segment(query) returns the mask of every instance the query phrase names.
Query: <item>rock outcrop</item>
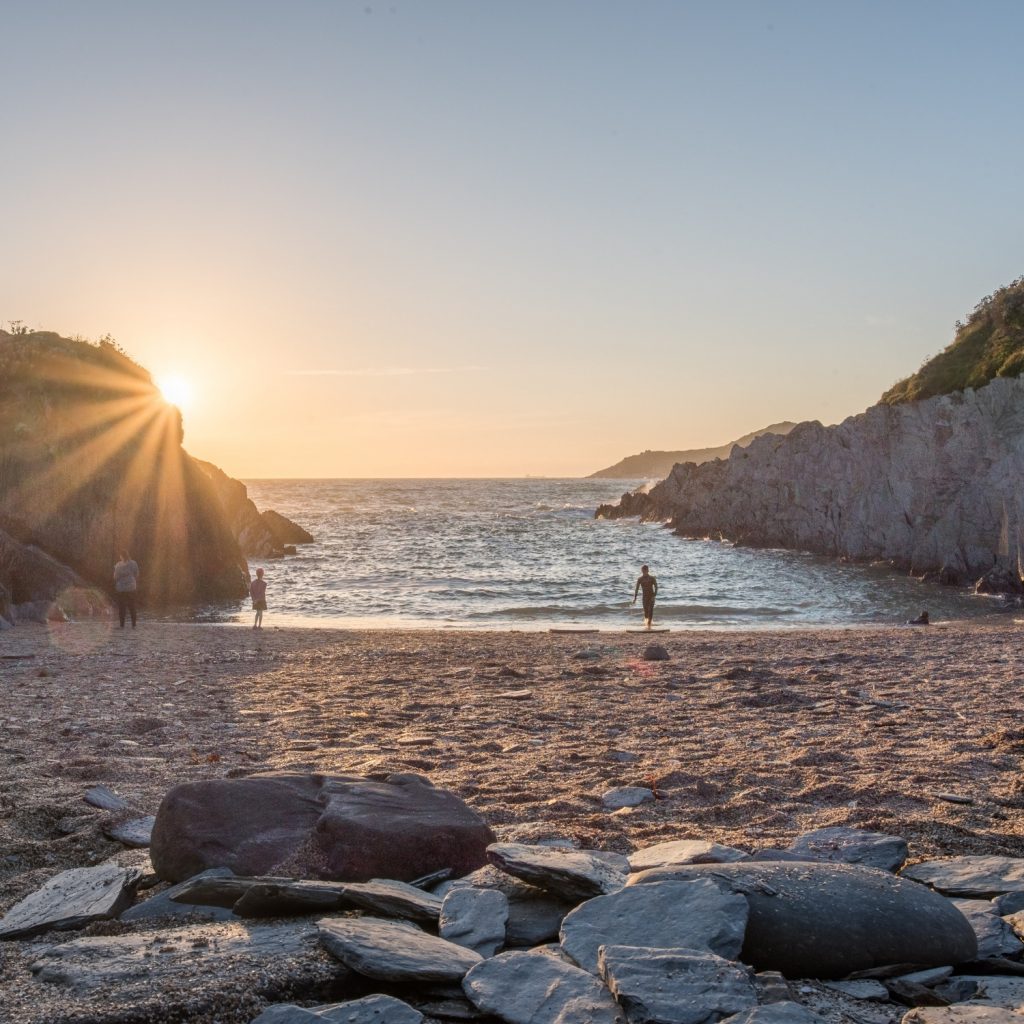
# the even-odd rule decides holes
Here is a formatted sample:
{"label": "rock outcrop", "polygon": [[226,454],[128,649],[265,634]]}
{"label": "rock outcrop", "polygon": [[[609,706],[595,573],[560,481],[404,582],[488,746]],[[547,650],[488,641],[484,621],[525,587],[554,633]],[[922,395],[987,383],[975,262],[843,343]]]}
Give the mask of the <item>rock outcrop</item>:
{"label": "rock outcrop", "polygon": [[995,568],[1019,581],[1024,499],[1018,484],[1024,469],[1024,378],[1000,378],[977,390],[970,389],[910,404],[878,405],[831,428],[816,422],[802,423],[786,436],[763,435],[745,449],[735,449],[727,460],[676,466],[668,477],[648,492],[626,494],[618,506],[602,506],[596,515],[611,517],[638,515],[647,520],[667,520],[681,536],[721,538],[753,546],[783,547],[854,559],[885,560],[915,573],[935,573],[948,583],[971,583]]}

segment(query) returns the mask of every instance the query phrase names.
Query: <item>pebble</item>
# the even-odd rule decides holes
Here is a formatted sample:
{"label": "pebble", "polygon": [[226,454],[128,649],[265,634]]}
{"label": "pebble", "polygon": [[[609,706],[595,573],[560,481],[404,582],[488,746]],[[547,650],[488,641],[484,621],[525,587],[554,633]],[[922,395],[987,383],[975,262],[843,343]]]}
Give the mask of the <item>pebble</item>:
{"label": "pebble", "polygon": [[648,661],[663,661],[670,660],[670,654],[664,646],[657,644],[650,644],[644,650],[642,654],[642,659]]}
{"label": "pebble", "polygon": [[601,800],[605,808],[613,810],[624,808],[632,808],[648,802],[652,802],[655,798],[653,791],[649,788],[633,786],[611,788],[602,794]]}

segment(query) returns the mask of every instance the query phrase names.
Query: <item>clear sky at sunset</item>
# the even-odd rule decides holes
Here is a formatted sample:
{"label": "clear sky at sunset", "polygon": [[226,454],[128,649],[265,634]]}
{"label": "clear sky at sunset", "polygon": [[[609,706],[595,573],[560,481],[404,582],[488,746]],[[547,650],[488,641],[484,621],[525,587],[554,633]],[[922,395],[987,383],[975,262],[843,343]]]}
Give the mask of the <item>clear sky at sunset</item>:
{"label": "clear sky at sunset", "polygon": [[180,374],[194,385],[185,413],[186,447],[236,476],[583,475],[642,449],[713,445],[780,419],[837,421],[862,409],[951,339],[953,324],[987,293],[1024,273],[1023,3],[1009,2],[473,2],[26,2],[0,6],[4,75],[0,113],[6,155],[0,166],[0,320],[94,338],[108,332],[156,375]]}

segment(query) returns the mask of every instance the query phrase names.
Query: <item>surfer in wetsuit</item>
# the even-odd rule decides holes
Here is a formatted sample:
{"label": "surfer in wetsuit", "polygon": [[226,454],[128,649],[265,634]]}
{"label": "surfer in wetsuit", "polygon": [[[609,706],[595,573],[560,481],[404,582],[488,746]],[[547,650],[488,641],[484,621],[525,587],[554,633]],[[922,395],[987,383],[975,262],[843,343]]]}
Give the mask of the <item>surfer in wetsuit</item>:
{"label": "surfer in wetsuit", "polygon": [[654,606],[658,588],[656,578],[650,575],[648,565],[643,565],[641,569],[641,576],[637,579],[632,603],[635,604],[641,588],[643,592],[642,603],[646,627],[649,630],[652,626]]}

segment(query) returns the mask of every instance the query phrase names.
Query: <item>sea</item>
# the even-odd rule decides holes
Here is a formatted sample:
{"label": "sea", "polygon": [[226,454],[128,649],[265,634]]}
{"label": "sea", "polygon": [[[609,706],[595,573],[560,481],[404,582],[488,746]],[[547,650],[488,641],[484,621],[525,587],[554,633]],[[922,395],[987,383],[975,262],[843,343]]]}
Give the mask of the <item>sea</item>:
{"label": "sea", "polygon": [[[993,601],[920,581],[884,566],[851,565],[801,552],[745,548],[718,541],[681,539],[662,524],[594,519],[595,509],[646,481],[529,478],[523,479],[389,479],[247,480],[250,496],[260,508],[277,510],[312,532],[316,543],[299,547],[297,555],[262,563],[269,585],[266,625],[542,630],[552,628],[630,629],[643,627],[641,608],[630,604],[641,565],[648,563],[660,586],[654,624],[673,629],[745,629],[903,622],[927,608],[933,621],[993,613]],[[248,602],[235,609],[217,609],[216,617],[247,621]]]}

